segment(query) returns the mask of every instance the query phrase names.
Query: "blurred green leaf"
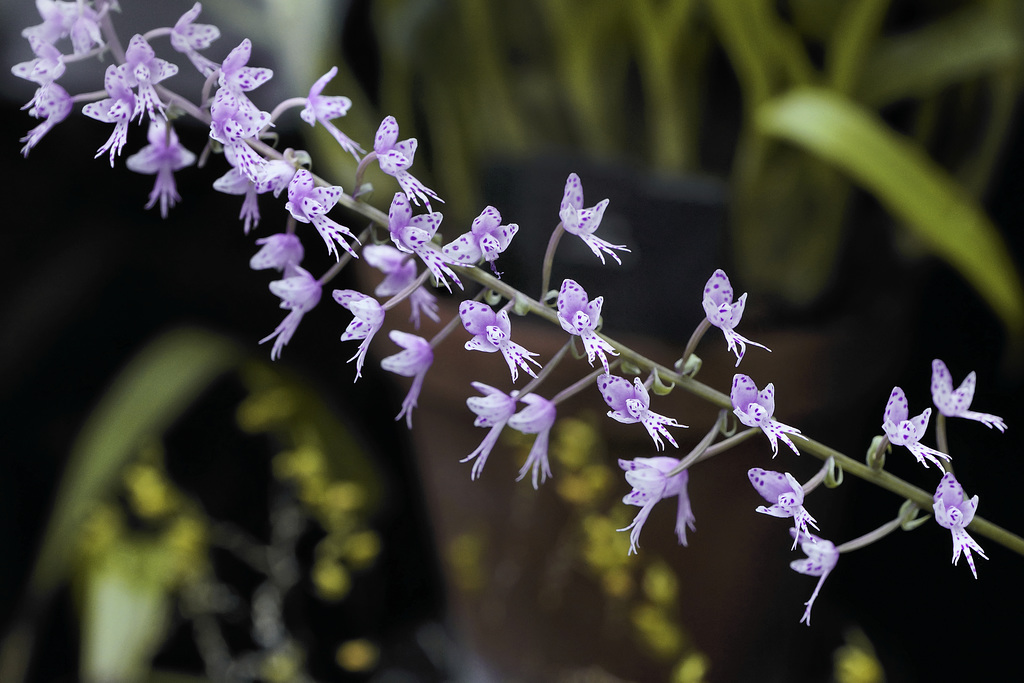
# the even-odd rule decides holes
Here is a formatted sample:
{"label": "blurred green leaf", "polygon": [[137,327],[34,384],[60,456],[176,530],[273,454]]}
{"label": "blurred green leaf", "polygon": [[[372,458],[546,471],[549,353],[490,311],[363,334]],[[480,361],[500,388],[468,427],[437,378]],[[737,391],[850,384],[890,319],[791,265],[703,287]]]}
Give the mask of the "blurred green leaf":
{"label": "blurred green leaf", "polygon": [[904,222],[933,253],[947,261],[972,284],[1003,321],[1013,336],[1019,341],[1024,330],[1024,290],[1003,238],[973,198],[916,144],[893,131],[876,115],[845,98],[823,89],[801,88],[766,103],[756,113],[756,124],[762,133],[789,141],[840,168],[875,195],[892,214]]}
{"label": "blurred green leaf", "polygon": [[1005,13],[995,3],[979,3],[964,8],[946,18],[911,32],[879,40],[866,62],[858,98],[874,106],[881,106],[905,97],[922,97],[934,95],[950,84],[970,80],[1006,67],[1019,65],[1024,55],[1024,39],[1021,34],[1020,13]]}
{"label": "blurred green leaf", "polygon": [[109,491],[114,484],[121,468],[133,455],[143,439],[166,430],[216,377],[236,364],[239,358],[236,348],[222,337],[197,329],[180,329],[159,337],[129,362],[104,395],[84,426],[72,450],[31,580],[31,589],[38,598],[49,594],[65,576],[70,556],[80,531],[80,524],[94,502]]}

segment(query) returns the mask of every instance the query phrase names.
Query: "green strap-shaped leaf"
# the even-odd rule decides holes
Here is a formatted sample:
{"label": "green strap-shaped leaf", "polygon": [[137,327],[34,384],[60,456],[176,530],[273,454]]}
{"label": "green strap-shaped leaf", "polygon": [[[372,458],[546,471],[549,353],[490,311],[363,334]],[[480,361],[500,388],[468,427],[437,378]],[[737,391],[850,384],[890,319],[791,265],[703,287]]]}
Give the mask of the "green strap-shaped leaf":
{"label": "green strap-shaped leaf", "polygon": [[95,501],[108,492],[115,482],[122,465],[132,457],[142,440],[167,429],[214,379],[237,363],[239,354],[236,348],[222,337],[201,330],[183,329],[167,333],[150,344],[127,365],[107,391],[85,425],[73,447],[31,580],[31,588],[36,597],[45,597],[60,583],[67,570],[69,557],[80,531],[80,523]]}
{"label": "green strap-shaped leaf", "polygon": [[789,141],[838,167],[875,195],[892,214],[905,223],[932,252],[949,263],[971,283],[1002,320],[1018,342],[1024,329],[1024,291],[1021,280],[1002,237],[974,199],[916,143],[890,129],[879,117],[848,99],[823,89],[799,88],[765,103],[756,111],[756,125],[762,133]]}

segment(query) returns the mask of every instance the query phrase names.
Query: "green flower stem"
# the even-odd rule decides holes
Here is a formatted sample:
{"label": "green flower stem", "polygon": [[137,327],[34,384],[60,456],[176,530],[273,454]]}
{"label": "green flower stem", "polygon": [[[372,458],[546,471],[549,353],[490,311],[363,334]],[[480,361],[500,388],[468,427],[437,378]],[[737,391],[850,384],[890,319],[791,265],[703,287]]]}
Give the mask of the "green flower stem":
{"label": "green flower stem", "polygon": [[553,231],[548,244],[542,264],[542,286],[540,295],[542,300],[546,297],[549,288],[554,255],[558,244],[565,231],[562,223],[560,222]]}
{"label": "green flower stem", "polygon": [[384,311],[391,310],[399,303],[407,298],[415,291],[426,282],[431,273],[429,269],[425,269],[417,278],[381,306]]}
{"label": "green flower stem", "polygon": [[537,374],[520,392],[517,396],[520,398],[536,390],[542,381],[547,378],[554,369],[560,362],[571,348],[573,343],[572,337],[559,350],[541,369]]}
{"label": "green flower stem", "polygon": [[901,527],[905,520],[911,519],[918,509],[917,504],[911,504],[904,509],[895,519],[860,537],[837,546],[836,549],[839,553],[844,553],[853,551],[871,544],[877,541]]}
{"label": "green flower stem", "polygon": [[665,475],[667,477],[675,476],[685,470],[697,460],[710,447],[718,433],[724,429],[728,414],[724,409],[721,410],[717,419],[713,426],[697,445],[691,451],[688,455],[681,460],[679,464]]}
{"label": "green flower stem", "polygon": [[695,351],[698,344],[711,325],[709,320],[706,316],[695,329],[690,338],[680,359],[680,367],[684,367],[689,358]]}
{"label": "green flower stem", "polygon": [[801,486],[805,494],[809,493],[819,486],[823,482],[828,471],[831,465],[826,461],[825,463],[813,477],[803,484]]}

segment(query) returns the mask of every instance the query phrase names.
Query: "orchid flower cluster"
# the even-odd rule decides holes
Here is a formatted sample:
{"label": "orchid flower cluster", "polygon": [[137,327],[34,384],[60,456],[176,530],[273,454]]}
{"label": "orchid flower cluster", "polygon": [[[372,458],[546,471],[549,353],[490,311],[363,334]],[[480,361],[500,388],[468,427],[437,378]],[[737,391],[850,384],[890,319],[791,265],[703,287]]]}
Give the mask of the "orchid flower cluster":
{"label": "orchid flower cluster", "polygon": [[[640,509],[629,526],[630,554],[637,553],[643,527],[659,500],[677,498],[675,533],[682,546],[697,526],[688,493],[691,467],[762,432],[776,458],[780,442],[796,456],[809,451],[827,463],[803,485],[791,472],[750,468],[749,481],[766,503],[755,511],[791,521],[792,551],[799,545],[807,557],[790,563],[795,571],[820,578],[800,620],[809,624],[812,605],[841,554],[874,542],[900,525],[908,529],[927,494],[899,479],[900,489],[878,476],[890,446],[904,446],[923,466],[934,465],[944,472],[930,499],[936,522],[952,533],[954,565],[963,553],[976,578],[973,553],[988,558],[966,529],[975,518],[979,496],[968,499],[953,473],[948,453],[922,444],[932,408],[912,418],[904,390],[894,387],[884,410],[882,430],[866,466],[825,447],[775,418],[775,387],[736,373],[728,396],[694,380],[700,362],[694,351],[707,329],[719,328],[739,367],[749,346],[770,350],[738,333],[748,295],[736,296],[726,272],[715,270],[699,298],[705,314],[674,367],[667,367],[644,357],[601,333],[604,298],[571,278],[549,290],[554,249],[564,232],[579,237],[603,264],[630,249],[596,237],[609,199],[585,208],[582,180],[575,173],[568,175],[544,265],[539,301],[503,281],[497,263],[519,231],[518,224],[506,221],[496,207],[486,206],[466,230],[446,243],[441,237],[441,197],[411,173],[418,141],[400,138],[398,121],[385,116],[367,152],[336,125],[353,104],[345,96],[325,94],[338,72],[334,67],[309,86],[307,95],[291,98],[266,111],[253,100],[259,87],[274,76],[270,68],[249,65],[252,47],[248,38],[215,59],[219,28],[197,22],[202,8],[198,2],[173,25],[133,36],[123,53],[113,27],[114,0],[77,1],[37,0],[43,23],[22,31],[35,58],[13,67],[12,73],[38,86],[24,109],[42,122],[21,139],[26,156],[80,103],[82,113],[112,128],[96,152],[114,166],[126,147],[132,121],[148,122],[145,146],[124,161],[130,171],[157,176],[146,208],[159,205],[162,217],[180,200],[173,177],[200,159],[219,152],[227,168],[213,189],[243,198],[239,216],[245,235],[260,225],[258,195],[284,196],[289,219],[282,231],[257,239],[250,267],[281,274],[268,286],[287,314],[262,343],[272,341],[271,359],[279,359],[304,318],[318,307],[328,284],[343,268],[360,260],[383,277],[372,292],[334,288],[330,297],[351,316],[340,340],[360,342],[351,358],[357,382],[368,359],[371,341],[388,325],[387,337],[401,350],[380,360],[382,369],[413,380],[397,416],[411,429],[418,397],[434,361],[434,350],[461,326],[468,335],[465,350],[501,355],[511,374],[508,390],[472,380],[467,406],[487,435],[462,462],[472,462],[469,477],[479,478],[505,427],[536,437],[518,479],[529,476],[535,490],[553,475],[548,455],[549,436],[562,400],[595,388],[608,406],[607,416],[620,423],[643,425],[657,452],[680,447],[672,430],[687,426],[652,409],[652,398],[678,385],[724,408],[717,423],[689,454],[681,458],[659,455],[618,461],[630,490],[621,500]],[[844,470],[892,489],[910,503],[891,524],[840,546],[816,535],[818,523],[805,507],[806,497],[820,484],[837,485]],[[310,126],[321,125],[356,162],[351,194],[315,175],[309,153],[288,149],[280,152],[267,142],[269,129],[291,108]],[[970,411],[976,382],[973,371],[955,391],[946,365],[934,361],[931,394],[941,417],[962,417],[1005,431],[1001,417]],[[566,336],[562,350],[546,361],[514,340],[512,315],[532,314],[560,327]],[[70,95],[58,82],[69,64],[104,58],[103,91]],[[365,202],[364,173],[373,162],[399,185],[386,215]],[[429,337],[419,334],[425,318],[441,323],[435,287],[459,294],[467,290],[464,280],[483,287],[460,303],[457,316]],[[592,369],[569,387],[540,393],[553,368],[571,352]],[[209,127],[208,147],[198,154],[183,147],[173,126],[183,113]],[[206,80],[195,102],[166,88],[179,70],[192,68]],[[298,224],[312,225],[334,263],[320,270],[305,264],[308,230]],[[338,205],[372,224],[359,234],[339,222]],[[410,329],[399,329],[395,308],[407,302]],[[175,62],[155,55],[162,39]],[[729,434],[732,417],[747,429]],[[516,390],[520,370],[531,379]]]}

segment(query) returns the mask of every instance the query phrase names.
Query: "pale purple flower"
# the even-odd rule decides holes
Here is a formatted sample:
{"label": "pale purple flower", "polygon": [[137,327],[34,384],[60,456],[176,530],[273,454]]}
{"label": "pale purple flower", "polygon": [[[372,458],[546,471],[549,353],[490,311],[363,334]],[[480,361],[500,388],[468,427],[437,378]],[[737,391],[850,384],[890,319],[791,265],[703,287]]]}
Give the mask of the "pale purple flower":
{"label": "pale purple flower", "polygon": [[304,258],[304,249],[298,237],[291,233],[278,233],[265,238],[257,239],[256,244],[262,247],[250,260],[250,267],[255,270],[274,269],[284,272],[285,276],[291,275]]}
{"label": "pale purple flower", "polygon": [[451,263],[468,266],[475,265],[481,258],[489,263],[492,271],[500,277],[494,262],[506,248],[519,229],[517,224],[501,225],[501,215],[495,207],[488,205],[472,223],[470,232],[464,234],[454,241],[443,247],[442,251]]}
{"label": "pale purple flower", "polygon": [[389,228],[392,241],[400,251],[416,254],[430,270],[440,284],[452,291],[445,277],[449,277],[462,289],[463,285],[453,270],[447,265],[449,259],[439,250],[431,242],[443,218],[442,213],[434,212],[413,217],[410,203],[404,193],[396,193],[389,210]]}
{"label": "pale purple flower", "polygon": [[604,212],[610,200],[604,199],[595,206],[583,209],[583,191],[579,176],[572,172],[567,179],[560,206],[559,216],[565,231],[579,237],[604,264],[604,253],[608,254],[621,265],[621,261],[613,250],[617,249],[627,252],[631,251],[623,245],[614,245],[594,235],[601,222]]}
{"label": "pale purple flower", "polygon": [[518,379],[518,366],[528,374],[537,377],[527,362],[540,366],[532,357],[539,355],[510,340],[511,332],[509,315],[505,309],[496,313],[486,304],[468,299],[460,304],[459,313],[465,329],[474,336],[465,345],[465,349],[486,352],[501,351],[508,365],[513,383]]}
{"label": "pale purple flower", "polygon": [[638,422],[643,424],[659,450],[663,450],[665,446],[661,438],[662,435],[677,449],[678,445],[666,427],[687,427],[675,420],[653,412],[649,410],[650,398],[648,390],[638,377],[632,383],[621,377],[604,374],[597,378],[598,386],[607,404],[612,410],[606,414],[620,423],[630,424]]}
{"label": "pale purple flower", "polygon": [[147,135],[149,144],[126,159],[126,165],[129,170],[143,174],[156,174],[155,186],[150,194],[146,209],[152,208],[159,200],[162,218],[167,218],[168,207],[173,207],[180,198],[177,192],[173,173],[194,163],[196,156],[181,144],[174,130],[161,119],[152,119]]}
{"label": "pale purple flower", "polygon": [[298,169],[288,185],[288,200],[285,207],[297,221],[314,224],[327,246],[329,254],[333,254],[340,259],[335,243],[339,244],[354,257],[359,257],[343,236],[344,235],[358,242],[355,236],[348,228],[337,223],[326,216],[339,200],[343,192],[340,186],[317,187],[311,173],[305,169]]}
{"label": "pale purple flower", "polygon": [[741,295],[737,301],[733,304],[733,290],[727,276],[723,270],[719,269],[714,272],[705,285],[702,304],[708,320],[711,324],[721,329],[727,341],[728,350],[733,351],[737,358],[737,368],[745,353],[747,343],[771,351],[767,347],[737,334],[734,329],[741,319],[744,311],[747,294]]}
{"label": "pale purple flower", "polygon": [[179,18],[172,30],[170,36],[170,45],[177,51],[186,55],[201,74],[207,77],[220,67],[216,63],[198,52],[207,48],[221,35],[218,27],[208,24],[200,24],[194,23],[201,10],[201,4],[197,1],[194,6]]}
{"label": "pale purple flower", "polygon": [[341,341],[354,340],[358,339],[362,340],[357,352],[348,362],[356,359],[356,382],[361,376],[361,370],[371,341],[376,332],[382,327],[385,315],[385,311],[376,299],[354,290],[333,290],[333,296],[335,301],[347,309],[353,314],[354,318],[341,336]]}
{"label": "pale purple flower", "polygon": [[35,38],[43,42],[52,44],[61,38],[70,36],[74,53],[78,55],[88,53],[94,45],[102,48],[105,44],[102,38],[99,22],[112,5],[108,3],[98,11],[81,0],[65,2],[59,2],[52,0],[36,0],[36,6],[43,20],[42,24],[26,28],[21,33],[26,38]]}
{"label": "pale purple flower", "polygon": [[220,74],[218,80],[220,86],[228,89],[237,94],[251,91],[268,81],[273,76],[273,72],[270,68],[253,67],[247,66],[251,53],[252,45],[250,39],[246,38],[237,46],[233,49],[220,65]]}
{"label": "pale purple flower", "polygon": [[518,399],[529,405],[508,419],[508,426],[525,434],[537,434],[526,461],[520,471],[516,481],[522,480],[528,471],[532,470],[532,483],[534,488],[538,490],[538,477],[540,483],[544,483],[548,477],[552,476],[548,457],[549,435],[556,418],[556,407],[554,403],[538,395],[532,393]]}
{"label": "pale purple flower", "polygon": [[[41,86],[46,86],[52,83],[64,73],[66,68],[62,54],[52,44],[41,41],[33,37],[29,41],[36,58],[30,61],[17,64],[11,69],[12,74],[20,78],[31,81]],[[35,105],[35,97],[26,107]]]}
{"label": "pale purple flower", "polygon": [[[143,105],[152,119],[155,110],[162,114],[165,106],[160,100],[154,85],[178,73],[177,65],[156,57],[154,50],[142,35],[136,34],[131,39],[125,53],[126,62],[118,67],[124,74],[129,85],[138,88],[138,102]],[[141,122],[143,109],[139,107],[138,114]]]}
{"label": "pale purple flower", "polygon": [[421,200],[429,212],[431,210],[430,199],[435,199],[444,202],[434,191],[426,187],[408,171],[412,164],[417,147],[417,140],[413,138],[398,142],[399,127],[395,118],[388,115],[380,125],[374,139],[374,149],[379,166],[384,173],[395,177],[409,201],[418,205]]}
{"label": "pale purple flower", "polygon": [[287,161],[278,159],[267,160],[261,170],[259,183],[254,183],[236,167],[235,153],[231,147],[224,147],[225,157],[232,166],[227,173],[214,181],[213,188],[222,193],[244,196],[238,219],[242,220],[245,234],[259,225],[261,216],[259,210],[257,195],[270,192],[276,197],[288,186],[296,171],[295,165]]}
{"label": "pale purple flower", "polygon": [[491,386],[478,382],[472,382],[472,386],[484,396],[467,398],[467,405],[477,416],[474,422],[474,426],[491,428],[481,443],[471,454],[464,458],[459,462],[467,462],[476,458],[471,473],[471,479],[475,480],[479,478],[488,457],[495,444],[502,430],[515,412],[517,402],[515,398]]}
{"label": "pale purple flower", "polygon": [[243,95],[236,94],[224,86],[217,91],[210,109],[211,121],[210,137],[224,145],[225,150],[231,150],[234,167],[254,183],[260,181],[260,174],[267,161],[248,145],[244,140],[256,140],[261,130],[270,123],[270,113],[256,109]]}
{"label": "pale purple flower", "polygon": [[351,100],[343,96],[324,96],[322,93],[326,85],[338,72],[337,66],[333,66],[325,75],[320,77],[309,90],[305,108],[300,113],[300,117],[312,127],[318,121],[331,134],[343,149],[353,155],[357,161],[363,151],[361,147],[350,138],[339,130],[330,120],[345,116],[351,105]]}
{"label": "pale purple flower", "polygon": [[382,369],[407,377],[413,377],[413,382],[402,404],[402,409],[395,419],[399,419],[405,415],[408,429],[412,429],[412,411],[417,406],[417,402],[424,380],[425,376],[433,361],[433,353],[430,343],[421,337],[408,333],[396,330],[392,330],[389,334],[389,338],[405,350],[381,360]]}
{"label": "pale purple flower", "polygon": [[[366,263],[385,274],[385,278],[377,286],[374,291],[375,296],[384,298],[396,295],[411,285],[417,279],[417,270],[415,260],[410,256],[389,245],[368,245],[362,249],[362,255]],[[419,329],[421,320],[420,316],[421,312],[435,322],[440,322],[436,297],[420,285],[408,297],[411,308],[410,318],[415,328]]]}
{"label": "pale purple flower", "polygon": [[680,545],[687,546],[686,529],[695,530],[695,520],[687,490],[688,478],[687,469],[671,476],[667,474],[680,464],[680,459],[668,457],[655,457],[630,460],[618,459],[619,466],[624,470],[627,482],[631,485],[633,490],[623,498],[623,503],[641,507],[631,524],[619,531],[631,530],[629,555],[638,552],[639,537],[643,526],[653,508],[660,500],[674,496],[678,496],[675,530]]}
{"label": "pale purple flower", "polygon": [[734,374],[731,392],[731,399],[735,414],[741,423],[747,426],[760,428],[769,439],[773,453],[773,459],[778,453],[778,442],[779,438],[795,453],[799,456],[799,451],[787,434],[801,435],[800,430],[777,421],[773,417],[775,407],[774,398],[774,386],[770,382],[760,393],[751,377],[743,374]]}
{"label": "pale purple flower", "polygon": [[319,303],[322,291],[321,284],[307,271],[295,265],[294,275],[270,283],[269,287],[272,293],[281,298],[280,307],[289,310],[288,314],[272,333],[260,341],[261,344],[275,338],[271,354],[272,361],[278,359],[284,346],[289,342],[305,313],[311,310]]}
{"label": "pale purple flower", "polygon": [[756,508],[757,512],[780,518],[792,518],[797,532],[794,537],[793,550],[802,536],[807,537],[810,533],[808,526],[818,528],[815,520],[806,510],[803,505],[805,494],[803,488],[792,474],[753,468],[748,471],[748,477],[757,492],[772,505],[768,507],[762,505]]}
{"label": "pale purple flower", "polygon": [[976,385],[976,375],[974,371],[969,373],[958,389],[954,391],[952,376],[943,361],[935,359],[932,364],[931,392],[935,405],[941,413],[947,417],[958,417],[978,421],[990,428],[996,427],[1000,432],[1005,432],[1007,426],[1001,417],[969,410],[973,397]]}
{"label": "pale purple flower", "polygon": [[900,387],[894,387],[887,402],[882,426],[890,443],[899,446],[905,446],[916,458],[918,462],[927,467],[926,459],[942,470],[939,459],[950,460],[948,455],[919,443],[920,438],[924,435],[931,413],[931,407],[912,419],[909,419],[909,410],[907,400],[903,391]]}
{"label": "pale purple flower", "polygon": [[971,550],[976,551],[983,559],[988,559],[983,550],[966,531],[966,527],[971,523],[975,515],[979,501],[978,494],[966,501],[963,489],[952,472],[948,472],[942,477],[933,497],[933,508],[936,522],[941,526],[951,531],[953,544],[952,564],[957,565],[961,552],[965,555],[973,575],[977,579],[977,572]]}
{"label": "pale purple flower", "polygon": [[609,363],[606,354],[619,355],[611,344],[596,334],[595,330],[599,322],[603,300],[603,295],[589,301],[587,293],[579,284],[570,279],[565,279],[561,286],[557,301],[557,317],[560,324],[566,332],[580,337],[587,353],[589,364],[593,366],[595,355],[599,357],[606,373],[609,373]]}
{"label": "pale purple flower", "polygon": [[109,65],[105,71],[104,86],[109,97],[103,100],[86,104],[81,111],[85,115],[103,122],[116,124],[113,131],[105,144],[99,148],[96,157],[109,150],[111,167],[114,166],[115,156],[119,155],[127,140],[128,125],[135,114],[137,104],[136,95],[131,89],[123,72],[113,65]]}
{"label": "pale purple flower", "polygon": [[[800,542],[801,549],[808,556],[804,559],[792,561],[789,566],[796,572],[807,575],[820,577],[811,597],[805,604],[805,611],[799,622],[810,625],[810,615],[813,604],[825,580],[838,561],[840,554],[832,542],[822,539],[810,533],[804,533],[804,540]],[[797,536],[797,529],[790,529],[790,535]]]}
{"label": "pale purple flower", "polygon": [[27,133],[19,142],[25,143],[21,151],[26,158],[30,150],[36,146],[46,133],[69,115],[73,108],[73,102],[71,97],[58,83],[52,83],[38,89],[33,99],[28,113],[36,119],[46,119]]}

